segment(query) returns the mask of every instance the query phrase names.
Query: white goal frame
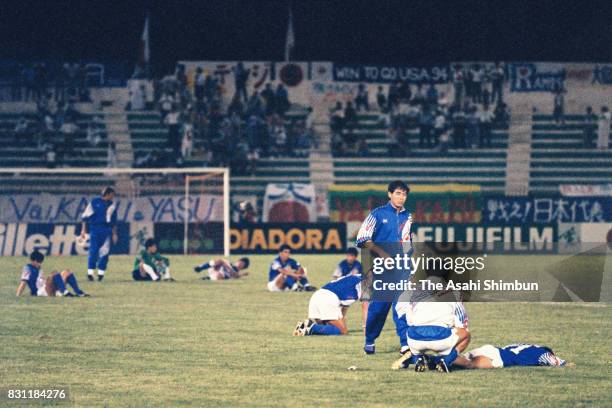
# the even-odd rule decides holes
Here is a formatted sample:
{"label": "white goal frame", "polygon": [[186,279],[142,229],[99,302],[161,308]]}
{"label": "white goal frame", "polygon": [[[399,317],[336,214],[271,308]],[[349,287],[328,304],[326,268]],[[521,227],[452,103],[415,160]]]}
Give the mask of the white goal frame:
{"label": "white goal frame", "polygon": [[[51,168],[29,168],[13,167],[11,168],[0,168],[0,175],[21,174],[59,174],[68,175],[89,174],[93,173],[108,174],[185,174],[185,178],[184,195],[187,201],[189,194],[189,184],[191,180],[203,179],[215,175],[223,175],[223,213],[224,235],[223,239],[224,245],[224,257],[229,258],[230,254],[230,189],[229,185],[230,175],[230,169],[222,167],[201,168],[197,167],[175,168],[117,168],[95,167]],[[184,211],[184,236],[183,249],[184,255],[188,253],[188,209],[187,205]],[[193,173],[200,174],[197,176],[192,176]]]}

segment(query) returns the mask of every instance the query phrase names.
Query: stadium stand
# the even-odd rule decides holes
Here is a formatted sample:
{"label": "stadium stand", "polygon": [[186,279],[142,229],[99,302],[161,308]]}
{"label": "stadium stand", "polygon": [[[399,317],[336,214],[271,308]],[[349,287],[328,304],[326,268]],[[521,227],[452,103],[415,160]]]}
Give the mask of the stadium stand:
{"label": "stadium stand", "polygon": [[533,114],[530,177],[530,192],[558,192],[560,184],[576,184],[591,185],[608,183],[612,178],[612,150],[599,150],[592,146],[586,147],[584,139],[585,115],[565,115],[564,123],[555,124],[552,115]]}

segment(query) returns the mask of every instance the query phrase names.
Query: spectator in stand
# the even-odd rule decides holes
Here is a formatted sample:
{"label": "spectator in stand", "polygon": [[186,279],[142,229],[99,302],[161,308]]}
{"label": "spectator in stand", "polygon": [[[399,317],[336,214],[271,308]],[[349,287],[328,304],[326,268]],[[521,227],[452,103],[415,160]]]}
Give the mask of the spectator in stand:
{"label": "spectator in stand", "polygon": [[46,144],[44,147],[44,158],[47,168],[51,169],[56,167],[56,157],[55,146],[52,144]]}
{"label": "spectator in stand", "polygon": [[378,108],[381,112],[386,113],[387,111],[388,106],[388,102],[382,86],[378,86],[377,95],[376,94]]}
{"label": "spectator in stand", "polygon": [[369,154],[369,150],[366,138],[363,135],[359,137],[359,140],[357,146],[357,154],[361,157],[367,157]]}
{"label": "spectator in stand", "polygon": [[586,113],[584,117],[583,132],[583,142],[585,148],[590,148],[593,146],[593,142],[595,135],[595,130],[597,127],[597,116],[595,115],[591,106],[586,107]]}
{"label": "spectator in stand", "polygon": [[91,147],[97,147],[101,142],[101,134],[100,130],[97,125],[96,120],[97,116],[95,116],[94,121],[87,123],[86,138],[87,141]]}
{"label": "spectator in stand", "polygon": [[458,64],[454,64],[453,69],[452,77],[454,92],[454,105],[458,106],[462,106],[463,102],[464,88],[464,73],[462,65]]}
{"label": "spectator in stand", "polygon": [[565,124],[564,111],[564,95],[565,91],[560,87],[555,93],[554,99],[554,103],[553,116],[555,123],[557,126]]}
{"label": "spectator in stand", "polygon": [[206,76],[203,71],[202,67],[197,67],[196,70],[194,89],[194,95],[197,101],[199,102],[203,100],[205,96],[205,90]]}
{"label": "spectator in stand", "polygon": [[30,136],[31,134],[29,130],[29,125],[27,120],[25,116],[21,116],[15,126],[14,131],[14,139],[16,144],[21,145],[27,146],[31,143]]}
{"label": "spectator in stand", "polygon": [[508,126],[509,118],[509,112],[507,106],[504,102],[501,102],[496,105],[494,113],[495,119],[495,124],[498,126],[502,127],[506,127]]}
{"label": "spectator in stand", "polygon": [[469,112],[467,116],[467,134],[466,147],[471,148],[473,147],[474,143],[480,139],[479,130],[480,132],[480,120],[476,106],[470,106],[472,107],[466,108],[466,112]]}
{"label": "spectator in stand", "polygon": [[434,84],[430,83],[428,88],[426,92],[426,103],[429,107],[433,109],[437,105],[438,99],[438,92]]}
{"label": "spectator in stand", "polygon": [[453,108],[454,112],[452,113],[453,131],[453,139],[455,148],[464,148],[466,144],[465,142],[466,124],[466,115],[461,106],[457,105]]}
{"label": "spectator in stand", "polygon": [[78,128],[72,117],[67,116],[65,122],[61,125],[60,130],[63,136],[62,155],[63,153],[64,158],[74,157],[76,153],[74,147],[75,138]]}
{"label": "spectator in stand", "polygon": [[248,99],[248,95],[246,87],[250,73],[250,70],[245,68],[243,62],[238,62],[235,68],[233,68],[235,83],[235,92],[238,97],[242,97],[246,103]]}
{"label": "spectator in stand", "polygon": [[116,168],[117,166],[116,148],[116,144],[114,141],[110,141],[108,145],[107,152],[107,167],[110,168]]}
{"label": "spectator in stand", "polygon": [[419,121],[419,148],[429,147],[433,144],[431,139],[433,128],[434,118],[428,107],[425,107]]}
{"label": "spectator in stand", "polygon": [[193,151],[193,134],[194,132],[192,123],[185,123],[183,127],[183,133],[181,147],[181,156],[183,161],[191,156]]}
{"label": "spectator in stand", "polygon": [[444,113],[440,110],[439,109],[436,113],[434,121],[434,146],[438,146],[440,141],[440,137],[442,134],[446,129],[446,119]]}
{"label": "spectator in stand", "polygon": [[229,106],[228,105],[227,113],[229,116],[236,115],[241,118],[244,114],[244,106],[240,98],[236,96],[234,96]]}
{"label": "spectator in stand", "polygon": [[256,90],[252,95],[248,102],[247,109],[247,115],[264,116],[264,110],[263,106],[262,99]]}
{"label": "spectator in stand", "polygon": [[607,106],[602,106],[600,115],[598,121],[598,127],[597,148],[600,149],[607,150],[609,146],[609,141],[611,118],[611,114]]}
{"label": "spectator in stand", "polygon": [[390,85],[388,89],[388,95],[387,100],[388,102],[387,111],[391,111],[399,102],[400,94],[400,88],[401,84],[402,83],[398,82]]}
{"label": "spectator in stand", "polygon": [[359,84],[358,87],[358,91],[355,100],[355,106],[357,111],[361,111],[362,107],[363,109],[364,107],[365,111],[369,111],[369,100],[368,91],[365,85],[366,84]]}
{"label": "spectator in stand", "polygon": [[267,83],[264,89],[261,93],[261,96],[264,101],[265,105],[265,116],[269,116],[275,113],[276,109],[275,100],[275,94],[273,89],[271,83]]}
{"label": "spectator in stand", "polygon": [[410,83],[406,80],[402,82],[399,82],[399,89],[398,91],[399,95],[399,99],[405,99],[409,101],[412,97],[412,93]]}
{"label": "spectator in stand", "polygon": [[488,147],[492,147],[491,137],[492,135],[492,123],[494,118],[494,114],[490,108],[487,104],[485,104],[482,111],[479,114],[479,120],[480,124],[479,133],[480,138],[479,143],[480,148]]}
{"label": "spectator in stand", "polygon": [[174,105],[172,109],[169,113],[167,113],[164,119],[164,123],[168,128],[168,137],[167,142],[168,146],[172,149],[173,154],[173,158],[176,160],[179,156],[181,146],[182,138],[180,134],[181,122],[181,114]]}
{"label": "spectator in stand", "polygon": [[283,118],[290,107],[290,103],[288,97],[288,93],[286,89],[282,83],[279,83],[276,90],[275,97],[276,112]]}
{"label": "spectator in stand", "polygon": [[482,103],[482,87],[484,80],[485,73],[483,67],[479,64],[473,64],[471,70],[470,69],[471,74],[473,97],[473,103]]}
{"label": "spectator in stand", "polygon": [[174,102],[174,98],[169,94],[168,93],[164,93],[160,99],[158,103],[161,117],[161,121],[163,124],[168,113],[172,112]]}
{"label": "spectator in stand", "polygon": [[284,153],[288,153],[288,149],[287,136],[284,126],[280,125],[274,125],[273,130],[274,140],[274,144],[276,156],[282,156]]}
{"label": "spectator in stand", "polygon": [[346,105],[344,112],[344,131],[345,129],[344,137],[344,141],[350,145],[353,145],[356,141],[354,137],[354,130],[357,124],[357,112],[354,108],[352,102],[348,101]]}
{"label": "spectator in stand", "polygon": [[499,103],[503,102],[503,89],[504,73],[504,69],[500,62],[496,62],[495,65],[490,74],[492,86],[491,103]]}

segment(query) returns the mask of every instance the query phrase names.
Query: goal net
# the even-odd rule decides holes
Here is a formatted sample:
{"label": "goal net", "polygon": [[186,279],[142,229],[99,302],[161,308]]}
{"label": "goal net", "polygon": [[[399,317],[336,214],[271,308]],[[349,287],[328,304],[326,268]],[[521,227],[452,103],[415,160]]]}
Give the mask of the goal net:
{"label": "goal net", "polygon": [[226,256],[230,254],[229,241],[230,215],[229,170],[225,168],[142,169],[96,168],[71,168],[49,169],[5,168],[0,170],[0,256],[25,256],[36,248],[50,255],[78,255],[87,253],[87,247],[77,246],[75,240],[81,229],[81,216],[90,200],[99,195],[104,187],[111,187],[116,191],[117,225],[119,239],[112,249],[112,254],[134,254],[141,250],[147,238],[155,238],[162,253],[177,254],[214,254]]}

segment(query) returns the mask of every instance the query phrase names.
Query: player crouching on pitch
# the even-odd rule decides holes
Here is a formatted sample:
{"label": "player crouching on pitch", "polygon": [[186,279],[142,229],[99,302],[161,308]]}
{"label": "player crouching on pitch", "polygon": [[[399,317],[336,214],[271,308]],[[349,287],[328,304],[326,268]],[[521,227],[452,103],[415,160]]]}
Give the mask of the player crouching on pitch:
{"label": "player crouching on pitch", "polygon": [[407,368],[412,360],[415,365],[415,372],[422,372],[431,367],[435,366],[436,371],[448,373],[452,364],[467,347],[471,337],[467,327],[468,319],[464,306],[461,302],[455,302],[439,301],[445,299],[435,296],[422,299],[430,301],[397,302],[398,315],[404,314],[408,324],[407,333],[408,344],[410,352],[401,357],[392,365],[393,369]]}
{"label": "player crouching on pitch", "polygon": [[248,272],[244,270],[249,267],[250,263],[249,258],[243,257],[233,264],[222,258],[211,260],[195,267],[193,271],[199,273],[209,268],[208,275],[202,278],[204,280],[214,280],[237,279],[248,275]]}
{"label": "player crouching on pitch", "polygon": [[77,297],[88,297],[90,296],[79,288],[76,277],[70,270],[66,269],[60,273],[54,271],[45,279],[41,267],[45,257],[40,251],[33,251],[30,256],[30,262],[23,267],[21,276],[21,280],[15,295],[20,296],[27,285],[32,296],[64,296],[71,297],[75,296],[66,288],[66,284],[71,285]]}
{"label": "player crouching on pitch", "polygon": [[314,293],[311,298],[309,303],[308,320],[298,322],[293,334],[295,336],[318,335],[339,335],[346,334],[348,330],[346,323],[346,313],[350,305],[360,298],[361,290],[361,282],[362,278],[360,274],[344,276],[325,285]]}
{"label": "player crouching on pitch", "polygon": [[151,238],[145,241],[145,248],[135,260],[134,265],[134,269],[132,273],[133,279],[137,281],[159,281],[160,279],[166,281],[174,281],[170,274],[170,262],[168,258],[162,256],[158,251],[157,242]]}

